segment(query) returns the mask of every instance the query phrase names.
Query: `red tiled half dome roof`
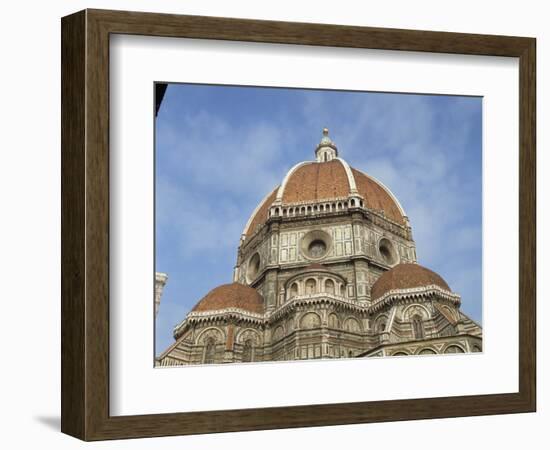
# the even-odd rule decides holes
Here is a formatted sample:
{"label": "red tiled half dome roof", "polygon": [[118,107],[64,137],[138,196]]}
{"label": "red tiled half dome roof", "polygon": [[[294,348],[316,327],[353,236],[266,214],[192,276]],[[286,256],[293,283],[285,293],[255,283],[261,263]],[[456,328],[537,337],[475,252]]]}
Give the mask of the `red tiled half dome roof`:
{"label": "red tiled half dome roof", "polygon": [[195,305],[191,312],[199,312],[225,309],[230,308],[236,308],[255,313],[263,314],[263,299],[259,293],[252,288],[236,282],[229,284],[225,284],[217,287],[212,290]]}
{"label": "red tiled half dome roof", "polygon": [[372,299],[378,299],[388,292],[393,290],[408,289],[432,285],[435,285],[450,292],[452,291],[444,279],[436,273],[420,265],[413,263],[407,263],[405,264],[399,264],[383,274],[373,285],[371,291],[371,295]]}

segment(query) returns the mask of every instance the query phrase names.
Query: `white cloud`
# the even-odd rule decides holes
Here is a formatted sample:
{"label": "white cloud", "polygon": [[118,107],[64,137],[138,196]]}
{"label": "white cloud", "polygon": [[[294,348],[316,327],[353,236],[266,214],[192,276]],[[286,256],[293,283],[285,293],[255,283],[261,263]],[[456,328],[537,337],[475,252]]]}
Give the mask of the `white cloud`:
{"label": "white cloud", "polygon": [[227,201],[222,201],[218,203],[212,202],[210,198],[199,191],[188,191],[183,186],[167,181],[158,181],[157,186],[157,227],[162,232],[156,233],[159,239],[169,235],[172,244],[178,247],[182,255],[193,256],[197,251],[210,250],[221,251],[236,248],[242,228],[242,215],[236,205]]}
{"label": "white cloud", "polygon": [[236,251],[240,235],[249,216],[264,196],[280,183],[289,165],[282,160],[280,150],[284,143],[283,136],[285,130],[273,124],[259,122],[251,126],[231,127],[224,119],[203,111],[195,115],[186,115],[168,123],[164,121],[157,134],[162,137],[158,143],[159,160],[163,170],[157,181],[157,233],[160,239],[165,235],[176,241],[182,255],[191,256],[199,251]]}
{"label": "white cloud", "polygon": [[205,111],[193,116],[185,115],[179,123],[166,124],[158,131],[163,137],[161,143],[164,154],[170,164],[181,173],[193,178],[194,183],[207,189],[241,195],[252,195],[258,190],[268,191],[280,182],[276,168],[280,165],[280,149],[283,144],[281,129],[271,124],[261,122],[247,128],[233,129],[226,121]]}

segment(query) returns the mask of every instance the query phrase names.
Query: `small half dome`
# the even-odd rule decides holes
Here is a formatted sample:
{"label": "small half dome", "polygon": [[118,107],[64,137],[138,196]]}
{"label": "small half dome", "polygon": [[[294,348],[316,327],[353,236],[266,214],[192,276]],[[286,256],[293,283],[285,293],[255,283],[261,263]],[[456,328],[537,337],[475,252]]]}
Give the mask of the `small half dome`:
{"label": "small half dome", "polygon": [[390,270],[384,273],[373,285],[371,291],[371,296],[374,301],[389,292],[395,290],[401,290],[421,287],[435,285],[449,292],[452,292],[449,286],[441,276],[427,268],[415,263],[405,263],[397,265]]}
{"label": "small half dome", "polygon": [[241,309],[253,313],[264,314],[263,297],[254,289],[239,283],[234,282],[230,284],[225,284],[217,287],[212,290],[195,305],[191,312],[199,312],[210,311],[234,308]]}

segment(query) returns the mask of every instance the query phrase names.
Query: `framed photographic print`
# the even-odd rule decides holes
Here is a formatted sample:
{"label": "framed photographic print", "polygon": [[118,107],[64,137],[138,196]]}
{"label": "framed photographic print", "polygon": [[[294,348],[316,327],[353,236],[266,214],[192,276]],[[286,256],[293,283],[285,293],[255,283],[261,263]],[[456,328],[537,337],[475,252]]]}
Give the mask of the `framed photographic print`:
{"label": "framed photographic print", "polygon": [[96,10],[85,10],[62,19],[62,432],[87,440],[251,430],[535,411],[535,275],[535,38],[526,38]]}

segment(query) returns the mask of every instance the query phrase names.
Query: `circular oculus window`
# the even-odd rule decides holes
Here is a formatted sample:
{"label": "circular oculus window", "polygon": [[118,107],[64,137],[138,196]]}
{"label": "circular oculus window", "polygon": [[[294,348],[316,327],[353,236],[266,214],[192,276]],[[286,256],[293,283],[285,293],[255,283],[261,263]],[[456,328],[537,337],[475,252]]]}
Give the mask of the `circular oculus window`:
{"label": "circular oculus window", "polygon": [[382,259],[387,265],[392,265],[396,262],[397,258],[392,244],[387,238],[382,238],[379,243],[379,252]]}
{"label": "circular oculus window", "polygon": [[315,230],[308,233],[302,238],[301,247],[302,254],[308,259],[313,260],[317,260],[321,259],[327,255],[331,247],[332,240],[329,234],[321,230]]}
{"label": "circular oculus window", "polygon": [[260,266],[260,257],[258,253],[255,253],[248,261],[246,274],[247,282],[250,283],[255,280],[259,272]]}
{"label": "circular oculus window", "polygon": [[326,246],[325,242],[319,239],[316,239],[309,244],[308,248],[308,252],[311,257],[316,258],[322,257],[326,252]]}

